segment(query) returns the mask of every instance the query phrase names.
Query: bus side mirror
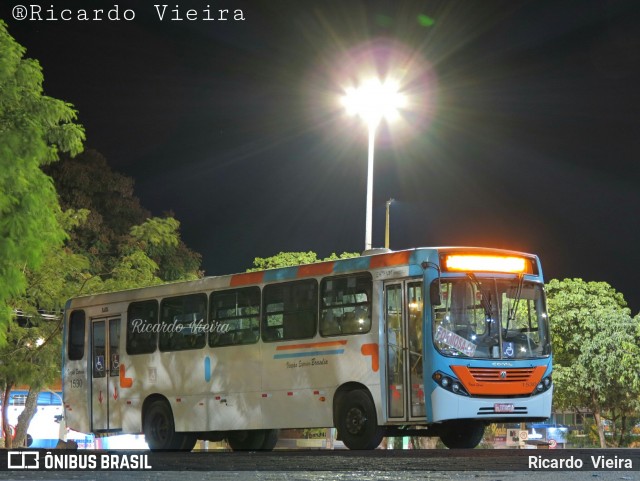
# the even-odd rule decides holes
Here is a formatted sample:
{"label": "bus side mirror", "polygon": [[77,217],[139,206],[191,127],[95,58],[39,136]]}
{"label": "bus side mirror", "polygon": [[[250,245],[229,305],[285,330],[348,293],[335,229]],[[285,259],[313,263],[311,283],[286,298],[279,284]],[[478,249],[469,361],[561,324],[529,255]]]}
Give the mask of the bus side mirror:
{"label": "bus side mirror", "polygon": [[441,304],[442,303],[441,299],[440,290],[440,283],[439,281],[437,282],[433,282],[430,287],[430,301],[432,306],[436,306]]}

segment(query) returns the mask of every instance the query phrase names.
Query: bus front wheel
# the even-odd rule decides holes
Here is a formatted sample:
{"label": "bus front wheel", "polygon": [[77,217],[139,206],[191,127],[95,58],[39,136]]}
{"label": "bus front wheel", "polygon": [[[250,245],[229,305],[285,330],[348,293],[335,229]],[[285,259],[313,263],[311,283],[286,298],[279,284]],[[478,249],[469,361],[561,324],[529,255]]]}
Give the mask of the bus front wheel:
{"label": "bus front wheel", "polygon": [[347,448],[354,450],[359,450],[374,449],[379,445],[382,440],[384,433],[383,429],[378,426],[375,406],[371,398],[368,393],[362,390],[353,390],[346,393],[338,404],[337,420],[336,421],[339,437],[344,443]]}
{"label": "bus front wheel", "polygon": [[143,427],[146,442],[151,450],[191,450],[195,444],[195,437],[193,437],[193,444],[191,444],[191,437],[187,438],[188,435],[176,432],[172,411],[168,403],[160,398],[151,403],[145,412]]}
{"label": "bus front wheel", "polygon": [[475,448],[481,442],[485,430],[485,426],[482,422],[461,420],[457,421],[451,421],[447,422],[442,426],[440,434],[440,439],[445,446],[450,449],[466,449]]}

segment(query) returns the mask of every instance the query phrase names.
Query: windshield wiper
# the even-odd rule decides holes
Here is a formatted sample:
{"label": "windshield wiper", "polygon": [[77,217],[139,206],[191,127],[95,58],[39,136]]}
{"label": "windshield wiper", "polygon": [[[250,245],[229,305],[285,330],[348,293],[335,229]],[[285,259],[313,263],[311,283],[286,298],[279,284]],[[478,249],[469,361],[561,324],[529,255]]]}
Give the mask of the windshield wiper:
{"label": "windshield wiper", "polygon": [[[480,297],[480,301],[485,311],[486,319],[486,328],[485,335],[482,342],[489,346],[495,347],[502,346],[502,332],[500,326],[501,322],[498,312],[498,319],[493,319],[492,296],[491,297],[492,290],[488,289],[486,299],[480,283],[474,273],[467,273],[468,277],[476,286],[481,295]],[[498,333],[493,333],[492,326],[496,329]],[[503,357],[498,353],[494,357],[499,358]]]}
{"label": "windshield wiper", "polygon": [[488,320],[492,318],[492,310],[491,299],[490,294],[487,300],[482,292],[481,284],[477,278],[474,273],[467,273],[468,278],[475,284],[478,290],[481,293],[480,300],[486,315],[487,319]]}
{"label": "windshield wiper", "polygon": [[508,332],[509,326],[511,320],[515,321],[515,317],[522,293],[524,278],[524,274],[518,274],[518,282],[513,303],[507,317],[506,327],[505,331]]}

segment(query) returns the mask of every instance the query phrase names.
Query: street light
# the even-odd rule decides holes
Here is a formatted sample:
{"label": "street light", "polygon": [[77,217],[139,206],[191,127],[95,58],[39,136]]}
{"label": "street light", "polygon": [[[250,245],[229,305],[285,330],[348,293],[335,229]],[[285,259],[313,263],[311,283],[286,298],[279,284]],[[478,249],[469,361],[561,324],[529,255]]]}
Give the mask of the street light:
{"label": "street light", "polygon": [[391,198],[386,202],[386,213],[385,236],[385,248],[388,249],[390,248],[390,205],[394,200],[395,199]]}
{"label": "street light", "polygon": [[358,115],[368,124],[368,170],[365,239],[365,251],[372,248],[372,214],[373,192],[373,167],[375,135],[378,126],[383,119],[390,121],[395,119],[398,115],[397,110],[406,104],[406,97],[400,93],[398,84],[391,80],[382,81],[378,79],[371,79],[358,88],[347,89],[342,101],[348,113]]}

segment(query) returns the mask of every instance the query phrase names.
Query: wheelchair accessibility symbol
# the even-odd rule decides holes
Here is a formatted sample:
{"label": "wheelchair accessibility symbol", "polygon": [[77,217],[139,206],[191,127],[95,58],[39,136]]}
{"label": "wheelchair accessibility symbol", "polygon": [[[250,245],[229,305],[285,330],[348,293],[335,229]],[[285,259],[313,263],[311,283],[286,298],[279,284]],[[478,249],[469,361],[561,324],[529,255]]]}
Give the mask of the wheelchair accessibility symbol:
{"label": "wheelchair accessibility symbol", "polygon": [[119,355],[117,354],[113,354],[111,360],[111,369],[114,370],[114,371],[119,369]]}
{"label": "wheelchair accessibility symbol", "polygon": [[96,371],[100,372],[104,371],[105,367],[104,360],[104,356],[100,355],[95,357],[95,367]]}
{"label": "wheelchair accessibility symbol", "polygon": [[514,348],[514,343],[512,342],[504,342],[503,345],[503,353],[504,357],[511,358],[513,358],[515,353]]}

